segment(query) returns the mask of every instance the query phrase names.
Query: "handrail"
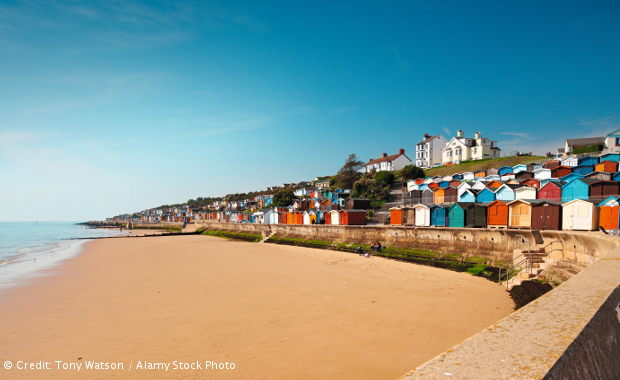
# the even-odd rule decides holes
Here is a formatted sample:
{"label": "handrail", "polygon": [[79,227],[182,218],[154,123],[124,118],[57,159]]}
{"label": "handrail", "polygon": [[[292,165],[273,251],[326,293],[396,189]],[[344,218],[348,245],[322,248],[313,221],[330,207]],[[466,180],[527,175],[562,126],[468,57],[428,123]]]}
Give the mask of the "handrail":
{"label": "handrail", "polygon": [[[515,248],[513,249],[516,249],[516,238],[520,237],[521,239],[521,244],[525,250],[525,247],[526,249],[524,242],[526,241],[525,237],[526,236],[520,235],[515,235]],[[529,239],[527,241],[528,242],[528,246],[527,249],[530,250],[531,250],[531,245]]]}
{"label": "handrail", "polygon": [[530,262],[520,269],[514,273],[515,276],[524,270],[530,269],[534,263],[532,257],[537,254],[544,252],[544,254],[537,259],[540,259],[546,257],[552,252],[559,250],[563,251],[563,249],[551,249],[549,252],[545,252],[545,249],[549,246],[555,243],[562,243],[559,241],[553,241],[533,252],[530,252],[529,250],[514,258],[503,266],[499,268],[498,282],[501,286],[502,276],[502,270],[507,264],[512,263],[517,259],[525,255],[525,258],[513,265],[505,272],[506,278],[506,287],[508,287],[508,280],[514,276],[510,277],[510,273],[514,270],[519,267],[524,263]]}

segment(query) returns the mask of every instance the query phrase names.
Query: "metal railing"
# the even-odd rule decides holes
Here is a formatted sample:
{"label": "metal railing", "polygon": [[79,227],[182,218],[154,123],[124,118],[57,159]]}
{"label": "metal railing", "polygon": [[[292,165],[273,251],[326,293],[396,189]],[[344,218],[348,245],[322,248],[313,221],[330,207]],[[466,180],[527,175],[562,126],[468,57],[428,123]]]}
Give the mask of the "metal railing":
{"label": "metal railing", "polygon": [[[548,252],[546,252],[546,248],[556,243],[562,243],[559,241],[553,241],[533,252],[530,250],[524,251],[518,256],[514,258],[499,268],[498,282],[501,286],[502,280],[502,269],[506,268],[507,265],[514,264],[508,269],[504,271],[506,287],[508,288],[508,281],[523,271],[528,269],[532,269],[535,260],[539,260],[545,258],[552,252],[553,252],[559,249],[552,249]],[[558,250],[563,252],[563,248]],[[515,263],[519,258],[519,261]],[[525,264],[525,266],[521,265]]]}

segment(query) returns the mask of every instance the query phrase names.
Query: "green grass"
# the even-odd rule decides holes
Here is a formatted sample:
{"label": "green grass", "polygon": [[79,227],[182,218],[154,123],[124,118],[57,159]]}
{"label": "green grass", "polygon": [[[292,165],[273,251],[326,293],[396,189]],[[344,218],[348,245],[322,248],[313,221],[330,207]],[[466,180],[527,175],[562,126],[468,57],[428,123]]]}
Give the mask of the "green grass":
{"label": "green grass", "polygon": [[595,145],[586,146],[588,147],[577,148],[573,150],[573,154],[591,153],[598,152],[602,151],[604,146],[602,145],[604,144],[593,144]]}
{"label": "green grass", "polygon": [[439,175],[443,176],[457,173],[461,173],[469,171],[474,172],[478,170],[487,170],[493,168],[499,168],[503,166],[514,166],[518,164],[544,159],[547,157],[541,156],[516,156],[514,157],[508,157],[493,159],[471,160],[461,162],[459,165],[444,166],[436,168],[429,169],[425,171],[426,177],[431,177]]}
{"label": "green grass", "polygon": [[224,231],[206,230],[200,234],[205,235],[224,238],[256,242],[263,240],[263,236],[259,234],[238,233],[234,232]]}

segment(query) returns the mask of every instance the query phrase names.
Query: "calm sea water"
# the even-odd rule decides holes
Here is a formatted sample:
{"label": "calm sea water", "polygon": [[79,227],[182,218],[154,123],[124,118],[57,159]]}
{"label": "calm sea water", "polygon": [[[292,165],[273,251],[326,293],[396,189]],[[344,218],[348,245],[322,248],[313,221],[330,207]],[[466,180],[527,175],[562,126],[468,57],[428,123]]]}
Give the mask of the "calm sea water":
{"label": "calm sea water", "polygon": [[73,222],[0,222],[0,287],[4,287],[14,285],[27,278],[40,275],[43,269],[47,269],[57,265],[60,261],[73,256],[79,252],[81,246],[86,240],[69,240],[75,238],[96,237],[116,235],[120,234],[119,230],[88,229]]}

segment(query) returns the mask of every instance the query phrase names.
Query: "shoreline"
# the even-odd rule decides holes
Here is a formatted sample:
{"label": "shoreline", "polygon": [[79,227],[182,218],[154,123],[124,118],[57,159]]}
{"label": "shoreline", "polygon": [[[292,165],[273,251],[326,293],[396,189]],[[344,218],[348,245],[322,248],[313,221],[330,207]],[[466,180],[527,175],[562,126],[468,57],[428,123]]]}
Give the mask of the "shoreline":
{"label": "shoreline", "polygon": [[[236,370],[218,371],[217,378],[269,378],[277,374],[283,378],[396,378],[511,313],[514,307],[508,293],[487,280],[465,274],[378,258],[365,259],[354,254],[295,247],[236,242],[200,235],[159,239],[105,239],[86,242],[80,254],[62,263],[49,275],[4,293],[0,300],[0,319],[7,322],[0,326],[0,355],[7,360],[76,362],[90,360],[125,364],[125,369],[108,372],[86,372],[87,376],[125,375],[130,362],[135,366],[137,360],[156,362],[195,361],[235,362]],[[146,377],[174,377],[201,376],[201,372],[174,372],[144,370],[131,375]],[[84,373],[51,369],[43,374],[50,378],[83,377]],[[0,369],[13,377],[40,377],[41,373]]]}

